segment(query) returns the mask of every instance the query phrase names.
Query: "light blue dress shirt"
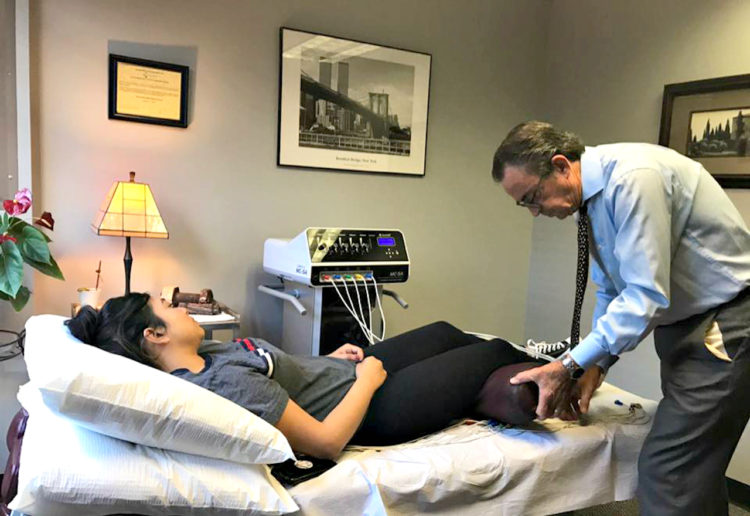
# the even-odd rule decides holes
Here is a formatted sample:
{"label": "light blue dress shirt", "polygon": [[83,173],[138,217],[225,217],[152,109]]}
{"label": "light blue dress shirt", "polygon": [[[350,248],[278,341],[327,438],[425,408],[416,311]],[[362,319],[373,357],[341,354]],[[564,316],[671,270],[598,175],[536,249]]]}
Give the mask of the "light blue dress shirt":
{"label": "light blue dress shirt", "polygon": [[598,288],[591,332],[571,352],[573,359],[585,369],[596,363],[606,365],[608,356],[631,350],[655,327],[670,324],[718,306],[732,299],[750,285],[750,231],[728,196],[702,165],[670,149],[648,144],[629,143],[587,147],[581,161],[583,200],[587,203],[591,234],[590,245],[592,278]]}

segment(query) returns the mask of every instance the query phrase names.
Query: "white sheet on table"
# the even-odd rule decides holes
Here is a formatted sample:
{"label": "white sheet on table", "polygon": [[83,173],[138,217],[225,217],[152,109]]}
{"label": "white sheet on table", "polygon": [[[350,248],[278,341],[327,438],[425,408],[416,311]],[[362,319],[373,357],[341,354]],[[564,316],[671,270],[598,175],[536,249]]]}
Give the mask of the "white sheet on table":
{"label": "white sheet on table", "polygon": [[[393,516],[433,513],[462,515],[477,514],[517,515],[532,516],[558,513],[634,497],[637,480],[637,459],[657,403],[636,396],[605,383],[593,398],[587,425],[550,420],[522,429],[491,430],[484,426],[458,426],[416,442],[384,449],[346,452],[337,466],[319,477],[294,487],[289,491],[306,516],[349,515],[388,515]],[[629,403],[640,403],[644,408],[631,415]],[[615,405],[615,400],[621,400],[625,406]]]}

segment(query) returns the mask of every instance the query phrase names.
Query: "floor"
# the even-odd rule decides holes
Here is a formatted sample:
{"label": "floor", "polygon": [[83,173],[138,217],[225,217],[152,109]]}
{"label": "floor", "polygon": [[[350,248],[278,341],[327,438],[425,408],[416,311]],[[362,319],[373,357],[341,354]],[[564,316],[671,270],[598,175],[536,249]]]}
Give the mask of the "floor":
{"label": "floor", "polygon": [[[630,501],[618,502],[613,503],[562,514],[557,516],[639,516],[638,503],[634,500]],[[740,507],[729,504],[729,516],[750,516],[750,512]]]}

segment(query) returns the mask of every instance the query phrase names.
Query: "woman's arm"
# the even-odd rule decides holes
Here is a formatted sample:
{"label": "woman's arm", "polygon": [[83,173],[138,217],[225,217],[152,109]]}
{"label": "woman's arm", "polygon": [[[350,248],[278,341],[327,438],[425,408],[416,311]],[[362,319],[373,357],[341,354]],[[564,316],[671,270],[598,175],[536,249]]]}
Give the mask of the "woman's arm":
{"label": "woman's arm", "polygon": [[366,412],[373,395],[385,380],[387,375],[380,361],[372,356],[357,365],[357,379],[343,399],[325,419],[321,422],[311,416],[291,399],[276,426],[286,437],[294,450],[319,458],[335,459],[357,430]]}

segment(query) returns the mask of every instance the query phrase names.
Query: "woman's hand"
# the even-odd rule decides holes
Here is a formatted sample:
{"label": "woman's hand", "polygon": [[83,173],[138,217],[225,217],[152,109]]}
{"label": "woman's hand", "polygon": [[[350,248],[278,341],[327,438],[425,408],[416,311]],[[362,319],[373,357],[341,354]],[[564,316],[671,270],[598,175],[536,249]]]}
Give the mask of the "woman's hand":
{"label": "woman's hand", "polygon": [[385,381],[387,377],[387,373],[383,367],[382,362],[376,358],[371,356],[366,358],[356,366],[356,372],[357,380],[365,383],[372,387],[373,391],[376,391]]}
{"label": "woman's hand", "polygon": [[373,395],[385,380],[387,375],[380,360],[371,356],[356,365],[356,380],[343,399],[326,417],[322,422],[311,416],[291,399],[288,402],[286,408],[276,426],[286,437],[294,450],[320,458],[336,459],[344,447],[351,439],[361,424]]}
{"label": "woman's hand", "polygon": [[328,355],[326,356],[330,357],[347,360],[358,362],[361,362],[364,358],[364,354],[362,348],[352,344],[347,343]]}

